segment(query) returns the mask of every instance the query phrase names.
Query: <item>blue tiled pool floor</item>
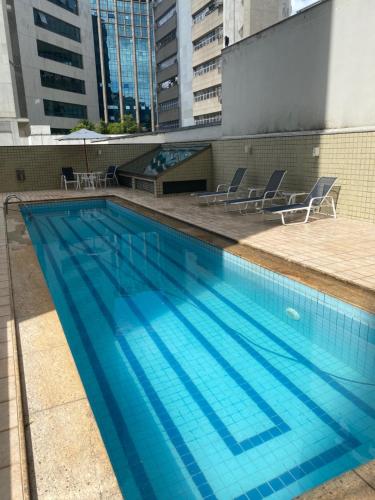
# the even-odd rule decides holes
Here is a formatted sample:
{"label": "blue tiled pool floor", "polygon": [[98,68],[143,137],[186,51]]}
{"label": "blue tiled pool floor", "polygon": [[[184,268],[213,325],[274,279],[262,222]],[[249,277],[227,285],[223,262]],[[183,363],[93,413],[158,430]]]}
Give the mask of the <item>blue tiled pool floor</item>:
{"label": "blue tiled pool floor", "polygon": [[[110,202],[92,201],[29,206],[23,209],[24,217],[122,491],[126,499],[196,499],[289,499],[341,473],[375,457],[375,333],[374,316],[183,235]],[[296,322],[286,314],[287,308],[294,308],[301,317]]]}

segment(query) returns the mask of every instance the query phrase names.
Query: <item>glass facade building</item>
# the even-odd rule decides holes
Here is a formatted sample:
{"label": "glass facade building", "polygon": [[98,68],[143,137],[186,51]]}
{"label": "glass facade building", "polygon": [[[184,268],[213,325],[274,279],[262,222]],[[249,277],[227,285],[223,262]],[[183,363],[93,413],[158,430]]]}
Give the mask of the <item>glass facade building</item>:
{"label": "glass facade building", "polygon": [[99,100],[101,118],[108,122],[120,121],[123,116],[129,114],[133,115],[139,127],[154,130],[155,126],[155,67],[152,0],[90,0],[93,21]]}

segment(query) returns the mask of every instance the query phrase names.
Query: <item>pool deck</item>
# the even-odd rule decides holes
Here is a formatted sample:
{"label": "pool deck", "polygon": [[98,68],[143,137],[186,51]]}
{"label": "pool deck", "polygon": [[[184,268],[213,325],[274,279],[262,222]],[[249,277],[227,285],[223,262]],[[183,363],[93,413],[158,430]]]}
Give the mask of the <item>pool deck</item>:
{"label": "pool deck", "polygon": [[[40,269],[30,261],[23,262],[33,273],[17,284],[19,288],[11,293],[5,221],[0,209],[0,498],[27,499],[36,486],[30,483],[27,465],[24,429],[37,429],[36,449],[32,449],[43,462],[37,481],[39,498],[75,498],[75,494],[96,493],[102,498],[119,498],[119,492],[75,366],[66,347],[63,333],[49,296],[43,296],[44,313],[31,319],[21,315],[24,336],[32,335],[31,342],[21,345],[14,323],[13,292],[17,302],[28,280],[37,282],[36,289],[44,286]],[[307,224],[283,227],[279,222],[263,221],[261,215],[241,215],[224,213],[223,207],[199,207],[191,196],[176,196],[156,199],[146,193],[134,192],[124,187],[91,192],[39,191],[18,193],[24,202],[113,195],[142,208],[143,214],[152,209],[156,218],[190,234],[313,286],[323,282],[323,290],[372,311],[375,309],[375,224],[342,218],[325,219]],[[375,462],[370,462],[301,496],[307,500],[328,498],[341,499],[375,498]],[[21,366],[22,378],[36,375],[41,382],[44,378],[52,354],[59,371],[56,379],[45,382],[40,392],[32,395],[29,412],[26,416],[21,405],[25,397],[19,375]],[[53,446],[60,449],[61,469],[57,472],[47,465],[50,460],[47,449],[50,443],[40,434],[43,427],[50,436],[56,435],[54,418],[58,418],[57,427],[64,428],[67,420],[72,423],[72,435],[57,435]],[[69,378],[69,389],[55,393],[63,375]],[[69,471],[64,465],[64,457],[70,457],[72,453],[75,458],[74,464]],[[84,474],[91,462],[96,464],[91,475]],[[35,328],[54,333],[46,339]],[[85,446],[75,447],[77,437],[84,440]],[[31,286],[27,299],[31,303],[35,294]],[[19,347],[27,363],[20,363]],[[0,206],[6,195],[0,193]],[[43,484],[47,488],[44,493],[39,490]],[[43,307],[34,303],[32,307]],[[49,489],[53,483],[55,489]]]}

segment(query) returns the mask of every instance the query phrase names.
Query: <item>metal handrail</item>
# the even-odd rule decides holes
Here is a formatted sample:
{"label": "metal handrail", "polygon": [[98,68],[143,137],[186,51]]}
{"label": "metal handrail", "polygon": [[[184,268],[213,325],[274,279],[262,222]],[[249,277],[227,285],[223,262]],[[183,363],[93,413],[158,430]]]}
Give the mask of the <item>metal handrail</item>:
{"label": "metal handrail", "polygon": [[7,195],[5,199],[3,205],[6,216],[8,214],[8,210],[9,202],[11,199],[15,199],[22,203],[23,200],[17,195],[13,193],[8,195]]}

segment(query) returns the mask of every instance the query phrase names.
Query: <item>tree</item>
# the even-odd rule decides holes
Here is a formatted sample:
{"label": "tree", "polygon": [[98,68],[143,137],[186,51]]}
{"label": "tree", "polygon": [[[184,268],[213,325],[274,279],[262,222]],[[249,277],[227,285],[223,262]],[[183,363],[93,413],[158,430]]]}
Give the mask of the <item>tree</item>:
{"label": "tree", "polygon": [[102,134],[106,134],[107,132],[107,125],[104,120],[100,120],[95,126],[95,131]]}
{"label": "tree", "polygon": [[122,134],[123,132],[122,122],[112,122],[107,124],[107,133],[110,134]]}
{"label": "tree", "polygon": [[75,127],[71,129],[71,132],[77,131],[84,128],[88,130],[95,130],[95,124],[92,122],[86,119],[82,119],[77,123]]}
{"label": "tree", "polygon": [[92,130],[102,134],[129,134],[138,132],[138,127],[136,122],[133,116],[129,114],[126,114],[121,122],[114,122],[106,123],[102,120],[95,124],[90,121],[86,119],[81,120],[77,123],[75,127],[71,129],[71,132],[79,130],[83,128],[88,130]]}
{"label": "tree", "polygon": [[138,127],[136,122],[133,116],[129,114],[128,114],[126,115],[125,115],[122,124],[123,122],[123,127],[124,133],[134,133],[138,131]]}

